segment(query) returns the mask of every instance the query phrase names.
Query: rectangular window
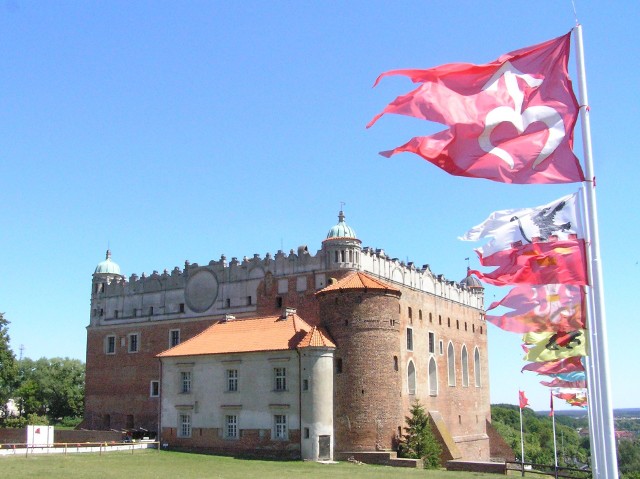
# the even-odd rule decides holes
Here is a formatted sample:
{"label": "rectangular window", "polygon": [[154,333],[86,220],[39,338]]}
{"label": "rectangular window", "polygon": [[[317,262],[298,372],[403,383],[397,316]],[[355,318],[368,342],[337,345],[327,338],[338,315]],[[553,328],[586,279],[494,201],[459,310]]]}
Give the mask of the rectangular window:
{"label": "rectangular window", "polygon": [[435,353],[435,335],[433,332],[429,332],[428,335],[428,339],[429,343],[428,345],[429,349],[429,353]]}
{"label": "rectangular window", "polygon": [[153,379],[150,383],[150,397],[159,397],[159,391],[160,385],[159,381]]}
{"label": "rectangular window", "polygon": [[286,368],[282,367],[274,368],[274,387],[276,391],[286,391]]}
{"label": "rectangular window", "polygon": [[179,311],[180,313],[184,313],[185,311],[185,305],[184,303],[180,303],[179,306]]}
{"label": "rectangular window", "polygon": [[129,341],[129,345],[128,350],[129,353],[135,353],[139,351],[139,334],[137,333],[130,333],[128,337]]}
{"label": "rectangular window", "polygon": [[230,369],[228,370],[227,371],[227,391],[234,392],[238,390],[238,370],[234,369]]}
{"label": "rectangular window", "polygon": [[310,437],[310,429],[307,427],[305,427],[304,430],[304,437],[305,439],[309,439]]}
{"label": "rectangular window", "polygon": [[247,296],[247,305],[252,305],[252,296]]}
{"label": "rectangular window", "polygon": [[226,415],[225,418],[225,438],[232,439],[238,439],[238,419],[236,415]]}
{"label": "rectangular window", "polygon": [[342,373],[343,369],[343,362],[342,358],[336,358],[335,360],[336,374],[338,374]]}
{"label": "rectangular window", "polygon": [[444,354],[443,340],[440,340],[439,343],[439,354],[442,355]]}
{"label": "rectangular window", "polygon": [[309,389],[309,380],[307,379],[303,379],[303,391],[308,391]]}
{"label": "rectangular window", "polygon": [[412,351],[413,349],[413,339],[412,328],[407,328],[407,350]]}
{"label": "rectangular window", "polygon": [[181,393],[186,394],[191,393],[192,385],[192,376],[190,371],[183,371],[180,373],[181,385]]}
{"label": "rectangular window", "polygon": [[287,419],[286,415],[274,415],[274,439],[285,440],[288,438]]}
{"label": "rectangular window", "polygon": [[110,335],[106,337],[105,348],[106,355],[107,354],[115,354],[116,352],[116,339],[115,335]]}
{"label": "rectangular window", "polygon": [[174,329],[169,331],[169,347],[173,347],[179,344],[180,342],[180,330],[178,329]]}
{"label": "rectangular window", "polygon": [[186,438],[191,437],[191,414],[180,414],[179,417],[178,432],[178,436]]}

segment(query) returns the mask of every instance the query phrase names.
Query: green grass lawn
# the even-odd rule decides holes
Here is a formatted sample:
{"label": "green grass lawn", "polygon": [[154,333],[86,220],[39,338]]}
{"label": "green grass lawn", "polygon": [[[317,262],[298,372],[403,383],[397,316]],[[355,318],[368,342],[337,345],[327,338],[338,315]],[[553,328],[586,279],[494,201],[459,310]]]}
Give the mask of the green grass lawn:
{"label": "green grass lawn", "polygon": [[437,470],[421,470],[365,465],[358,465],[347,462],[335,464],[321,464],[312,462],[248,460],[225,457],[152,450],[138,450],[133,453],[117,452],[99,454],[87,453],[60,455],[6,456],[0,458],[0,466],[1,476],[14,479],[23,478],[63,478],[67,479],[84,478],[98,479],[109,478],[128,479],[163,478],[270,479],[293,478],[315,479],[320,478],[336,478],[361,479],[386,478],[471,479],[475,478],[496,479],[496,475],[471,473],[450,472]]}

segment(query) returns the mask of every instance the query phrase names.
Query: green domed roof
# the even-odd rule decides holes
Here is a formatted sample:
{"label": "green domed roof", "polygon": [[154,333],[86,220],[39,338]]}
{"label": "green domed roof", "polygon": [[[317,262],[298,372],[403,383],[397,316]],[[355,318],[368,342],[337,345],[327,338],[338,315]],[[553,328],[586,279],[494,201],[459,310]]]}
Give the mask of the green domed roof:
{"label": "green domed roof", "polygon": [[106,274],[121,275],[120,266],[116,263],[111,260],[111,254],[110,250],[107,250],[106,255],[106,259],[98,264],[95,269],[94,274],[98,273],[99,274]]}
{"label": "green domed roof", "polygon": [[357,238],[356,233],[350,226],[348,226],[344,220],[345,218],[343,211],[339,211],[339,223],[331,228],[328,233],[326,239],[336,238]]}

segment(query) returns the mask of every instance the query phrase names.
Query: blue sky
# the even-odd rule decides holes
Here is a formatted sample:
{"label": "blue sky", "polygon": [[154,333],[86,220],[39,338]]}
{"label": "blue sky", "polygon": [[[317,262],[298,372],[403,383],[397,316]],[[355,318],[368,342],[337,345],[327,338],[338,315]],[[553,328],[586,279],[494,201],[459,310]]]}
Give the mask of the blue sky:
{"label": "blue sky", "polygon": [[[0,228],[0,309],[10,322],[12,349],[30,358],[65,356],[84,360],[92,273],[109,246],[126,276],[227,256],[239,258],[307,245],[312,252],[318,250],[343,201],[347,221],[365,244],[459,281],[464,277],[469,256],[472,268],[478,266],[471,244],[455,239],[494,210],[539,205],[577,190],[578,185],[505,185],[487,181],[452,177],[409,153],[386,159],[376,153],[400,145],[413,136],[438,132],[443,126],[389,114],[367,131],[364,125],[394,97],[413,88],[406,78],[388,78],[372,90],[377,74],[395,68],[424,68],[457,61],[484,63],[509,51],[565,34],[576,24],[571,1],[366,1],[334,2],[262,1],[226,2],[109,1],[105,2],[3,0],[0,4]],[[639,272],[637,179],[640,175],[637,126],[639,71],[638,2],[574,2],[584,32],[606,301],[613,406],[639,407],[640,385],[636,380],[635,324],[640,306],[636,283]],[[525,390],[534,409],[548,409],[548,391],[532,373],[521,374],[520,337],[489,326],[491,402],[516,403],[518,388]],[[486,304],[505,295],[507,290],[487,288]],[[576,134],[576,151],[582,160],[581,137]],[[574,48],[569,69],[575,82]]]}

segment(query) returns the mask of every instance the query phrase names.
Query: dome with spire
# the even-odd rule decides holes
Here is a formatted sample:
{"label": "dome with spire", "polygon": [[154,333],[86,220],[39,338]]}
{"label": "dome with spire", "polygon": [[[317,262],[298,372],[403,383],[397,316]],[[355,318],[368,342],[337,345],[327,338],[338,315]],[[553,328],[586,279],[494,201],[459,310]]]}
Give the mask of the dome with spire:
{"label": "dome with spire", "polygon": [[98,264],[95,269],[94,274],[104,274],[121,275],[120,266],[116,263],[111,260],[111,251],[108,249],[106,253],[106,259]]}
{"label": "dome with spire", "polygon": [[472,289],[485,289],[481,281],[476,277],[470,274],[470,269],[471,268],[467,267],[467,276],[460,281],[460,285],[467,288]]}
{"label": "dome with spire", "polygon": [[332,227],[327,234],[326,239],[341,238],[350,238],[357,239],[356,233],[351,227],[347,225],[345,221],[345,217],[343,211],[341,210],[338,216],[339,221],[338,224]]}

